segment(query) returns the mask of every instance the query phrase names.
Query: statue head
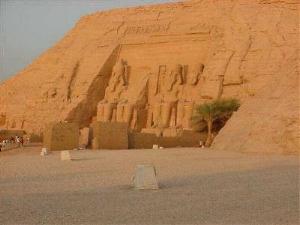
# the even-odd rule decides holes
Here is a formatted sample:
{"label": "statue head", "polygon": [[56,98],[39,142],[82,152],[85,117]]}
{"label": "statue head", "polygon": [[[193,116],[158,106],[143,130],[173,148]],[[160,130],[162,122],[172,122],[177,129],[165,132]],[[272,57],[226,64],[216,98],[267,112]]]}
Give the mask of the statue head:
{"label": "statue head", "polygon": [[197,84],[199,80],[200,76],[202,73],[204,69],[204,65],[200,63],[198,64],[193,65],[188,69],[190,69],[188,75],[187,80],[188,78],[187,83],[192,86],[197,85]]}
{"label": "statue head", "polygon": [[113,69],[112,74],[116,76],[122,76],[125,72],[125,67],[126,63],[123,59],[119,59],[121,60],[118,60],[116,64],[114,65]]}
{"label": "statue head", "polygon": [[167,89],[169,91],[171,91],[174,85],[175,84],[177,83],[181,85],[182,83],[183,85],[183,70],[182,65],[178,64],[171,66],[169,72],[168,76]]}
{"label": "statue head", "polygon": [[117,86],[120,84],[124,86],[127,85],[126,73],[126,69],[127,65],[125,61],[123,59],[119,59],[113,68],[112,74],[109,83],[109,90],[111,91],[115,91]]}

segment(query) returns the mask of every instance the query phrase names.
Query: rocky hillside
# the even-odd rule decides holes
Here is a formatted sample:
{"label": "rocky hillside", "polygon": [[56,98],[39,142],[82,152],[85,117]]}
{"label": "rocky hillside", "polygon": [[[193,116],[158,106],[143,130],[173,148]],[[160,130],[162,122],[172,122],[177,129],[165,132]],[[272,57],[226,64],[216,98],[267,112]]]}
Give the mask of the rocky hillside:
{"label": "rocky hillside", "polygon": [[172,63],[190,64],[196,61],[205,64],[204,74],[205,84],[199,88],[202,97],[214,98],[220,91],[219,81],[222,76],[221,97],[238,97],[243,103],[241,108],[232,118],[218,136],[214,146],[223,149],[259,151],[295,152],[299,143],[299,72],[296,67],[299,47],[299,5],[298,0],[221,0],[217,1],[205,0],[196,0],[175,3],[115,10],[100,12],[82,17],[71,31],[59,42],[44,53],[18,74],[0,84],[0,127],[24,129],[30,133],[40,134],[48,121],[78,121],[81,127],[88,126],[95,117],[98,103],[103,99],[113,66],[119,58],[125,58],[133,69],[134,73],[139,74],[146,70],[154,71],[156,66]]}

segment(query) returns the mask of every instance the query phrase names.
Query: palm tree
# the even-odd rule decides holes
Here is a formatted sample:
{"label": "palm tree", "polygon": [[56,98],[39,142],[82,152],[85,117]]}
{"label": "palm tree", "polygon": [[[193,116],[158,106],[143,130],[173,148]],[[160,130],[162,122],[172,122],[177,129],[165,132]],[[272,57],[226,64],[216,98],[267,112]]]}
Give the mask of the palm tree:
{"label": "palm tree", "polygon": [[212,142],[213,137],[212,136],[213,123],[218,119],[226,119],[226,120],[231,116],[234,111],[237,111],[240,106],[239,100],[235,99],[217,99],[217,100],[199,105],[196,106],[195,111],[195,117],[194,115],[193,120],[196,124],[203,120],[207,123],[207,127],[208,133],[206,141],[205,146],[210,146]]}

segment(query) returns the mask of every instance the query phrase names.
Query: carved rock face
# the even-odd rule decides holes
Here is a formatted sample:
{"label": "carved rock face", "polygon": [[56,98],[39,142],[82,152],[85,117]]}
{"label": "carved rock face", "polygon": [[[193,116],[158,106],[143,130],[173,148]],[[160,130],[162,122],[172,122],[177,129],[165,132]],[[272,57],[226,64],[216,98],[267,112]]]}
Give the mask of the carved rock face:
{"label": "carved rock face", "polygon": [[171,91],[173,87],[176,83],[178,84],[182,84],[183,82],[182,66],[178,64],[176,64],[170,68],[169,72],[165,77],[165,83],[167,91]]}
{"label": "carved rock face", "polygon": [[126,84],[125,71],[125,63],[123,60],[119,60],[113,68],[112,74],[110,79],[109,84],[106,91],[106,95],[109,95],[110,92],[115,92],[118,88],[118,87],[127,85]]}
{"label": "carved rock face", "polygon": [[[145,100],[144,114],[150,114],[156,103],[166,103],[166,116],[175,117],[173,112],[177,105],[173,105],[170,113],[168,102],[189,101],[192,105],[216,98],[221,92],[221,97],[235,97],[247,102],[258,96],[243,113],[243,118],[255,121],[265,119],[254,110],[251,116],[247,114],[253,104],[258,108],[268,105],[260,103],[260,98],[270,99],[292,106],[287,110],[274,110],[273,106],[265,109],[264,115],[273,115],[272,124],[265,132],[273,136],[267,140],[278,140],[280,147],[282,138],[277,135],[279,130],[286,133],[292,132],[292,143],[299,141],[293,137],[297,130],[286,121],[293,120],[295,125],[299,125],[298,109],[292,109],[299,100],[291,101],[298,93],[297,81],[289,83],[289,80],[296,80],[297,74],[293,69],[297,63],[297,54],[299,34],[298,23],[298,0],[266,1],[244,1],[240,0],[224,1],[195,1],[128,9],[124,10],[120,9],[102,13],[97,13],[83,17],[67,36],[16,76],[0,84],[0,111],[6,115],[6,125],[0,124],[0,128],[10,127],[14,118],[25,117],[27,133],[41,131],[46,123],[59,120],[77,121],[81,127],[87,127],[96,115],[98,103],[109,95],[103,102],[117,104],[127,88],[133,90],[140,86],[138,78],[146,74],[146,68],[152,71],[154,75],[149,80],[149,88],[145,90],[146,94],[141,94]],[[125,103],[132,103],[138,94],[133,91],[126,99]],[[237,127],[239,123],[233,123],[232,132],[239,136]],[[111,114],[112,119],[115,114],[113,106],[109,106],[107,115]],[[264,92],[271,84],[277,89],[269,93]],[[249,133],[259,133],[260,126],[255,126]],[[281,94],[280,90],[286,90],[289,94]],[[21,123],[17,122],[16,128],[21,129]],[[48,90],[57,89],[57,94]],[[245,82],[241,83],[241,76]],[[249,127],[256,123],[251,122]],[[224,77],[220,81],[219,76]],[[127,61],[130,66],[129,71]]]}
{"label": "carved rock face", "polygon": [[115,76],[119,78],[120,77],[124,75],[125,71],[125,64],[123,60],[119,60],[113,68],[113,73],[111,74],[115,74]]}
{"label": "carved rock face", "polygon": [[197,84],[198,82],[202,73],[203,73],[204,67],[204,65],[203,64],[199,64],[191,66],[191,68],[189,68],[189,71],[192,71],[188,73],[187,78],[187,83],[192,86],[198,85]]}
{"label": "carved rock face", "polygon": [[0,114],[0,126],[5,126],[6,122],[6,115],[4,114]]}
{"label": "carved rock face", "polygon": [[57,89],[55,88],[51,88],[48,92],[48,97],[54,98],[57,94]]}

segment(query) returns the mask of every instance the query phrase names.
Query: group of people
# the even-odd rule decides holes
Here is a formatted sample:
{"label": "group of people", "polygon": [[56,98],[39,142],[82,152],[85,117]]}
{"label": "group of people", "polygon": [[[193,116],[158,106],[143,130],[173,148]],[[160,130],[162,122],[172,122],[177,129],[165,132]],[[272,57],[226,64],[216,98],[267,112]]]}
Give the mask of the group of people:
{"label": "group of people", "polygon": [[0,141],[0,150],[1,152],[3,148],[9,145],[13,144],[17,144],[17,147],[23,147],[24,143],[24,138],[19,136],[14,136],[16,137],[11,137],[8,139],[7,139]]}

